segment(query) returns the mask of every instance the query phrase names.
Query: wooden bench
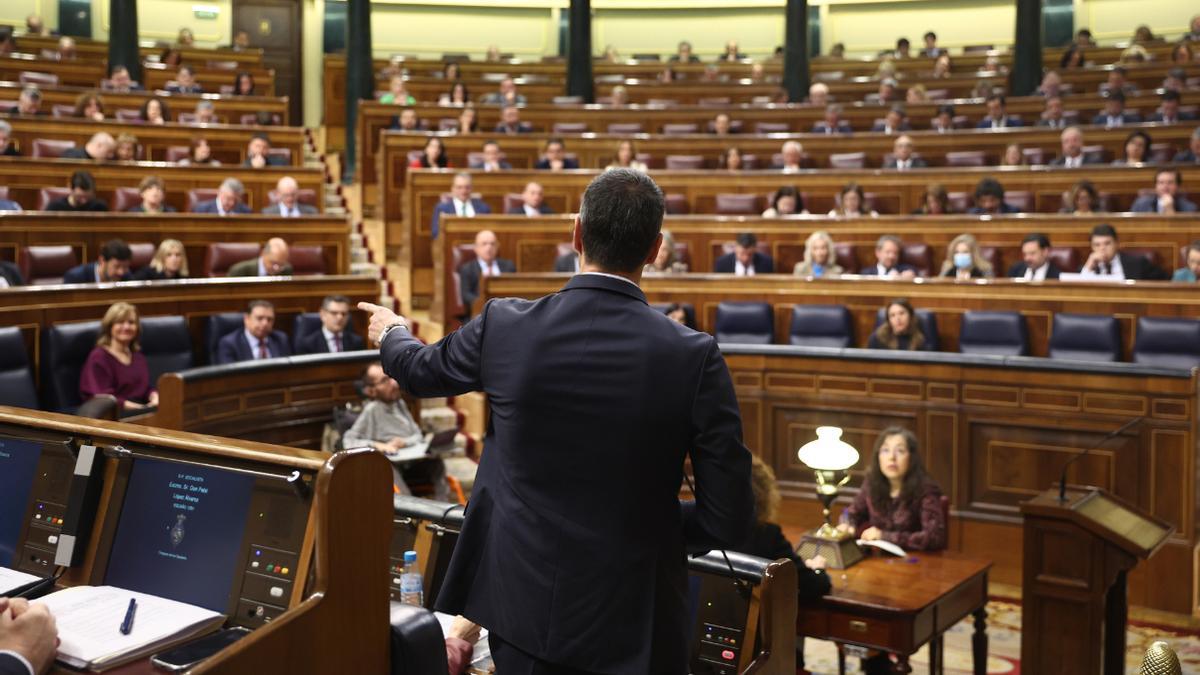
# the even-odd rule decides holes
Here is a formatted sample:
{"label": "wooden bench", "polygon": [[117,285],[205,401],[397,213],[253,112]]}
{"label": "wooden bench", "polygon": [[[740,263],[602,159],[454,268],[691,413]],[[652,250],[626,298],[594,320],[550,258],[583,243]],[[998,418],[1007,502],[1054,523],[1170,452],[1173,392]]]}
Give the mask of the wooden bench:
{"label": "wooden bench", "polygon": [[[170,94],[163,92],[144,92],[99,92],[107,114],[112,117],[118,109],[139,110],[147,99],[157,96],[166,101],[172,117],[177,120],[180,113],[193,113],[198,102],[203,100],[212,101],[217,118],[226,123],[240,123],[243,116],[265,112],[280,120],[284,126],[289,123],[288,97],[255,96],[247,97],[211,94]],[[49,114],[55,105],[74,106],[77,99],[82,93],[96,93],[96,86],[82,87],[59,86],[55,87],[38,87],[42,94],[42,110]],[[15,82],[0,82],[0,100],[6,109],[18,98],[23,86]],[[198,132],[203,133],[201,127],[196,127]]]}
{"label": "wooden bench", "polygon": [[[219,62],[234,62],[248,66],[261,66],[262,62],[263,50],[259,48],[236,50],[229,48],[172,47],[181,53],[182,60],[184,64]],[[109,50],[109,42],[77,37],[73,37],[76,44],[76,52],[81,59],[107,61]],[[57,51],[59,36],[41,36],[21,35],[16,38],[19,51],[29,53],[40,54],[41,50]],[[163,53],[163,46],[140,46],[139,52],[143,59],[158,58]]]}
{"label": "wooden bench", "polygon": [[[0,55],[0,80],[17,81],[21,72],[38,72],[58,76],[60,85],[88,87],[99,89],[101,81],[108,77],[107,60],[78,59],[71,61],[62,61],[40,58],[27,54]],[[237,71],[197,64],[187,64],[193,67],[197,81],[213,93],[219,93],[220,85],[232,85],[238,72],[250,72],[254,77],[257,90],[265,95],[273,95],[275,90],[275,79],[274,70],[260,67],[246,67]],[[177,67],[160,64],[144,64],[142,86],[148,90],[165,89],[168,82],[176,79]]]}

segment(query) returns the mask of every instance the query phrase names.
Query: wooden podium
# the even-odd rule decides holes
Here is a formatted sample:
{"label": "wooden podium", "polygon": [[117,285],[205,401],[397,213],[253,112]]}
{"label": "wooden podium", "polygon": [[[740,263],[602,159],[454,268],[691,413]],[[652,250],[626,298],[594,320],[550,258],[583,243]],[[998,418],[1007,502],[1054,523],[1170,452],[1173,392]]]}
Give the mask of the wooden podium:
{"label": "wooden podium", "polygon": [[1057,486],[1020,505],[1024,517],[1021,654],[1022,671],[1033,673],[1090,674],[1119,675],[1124,672],[1127,572],[1158,549],[1172,533],[1175,528],[1099,488],[1069,486],[1062,502]]}

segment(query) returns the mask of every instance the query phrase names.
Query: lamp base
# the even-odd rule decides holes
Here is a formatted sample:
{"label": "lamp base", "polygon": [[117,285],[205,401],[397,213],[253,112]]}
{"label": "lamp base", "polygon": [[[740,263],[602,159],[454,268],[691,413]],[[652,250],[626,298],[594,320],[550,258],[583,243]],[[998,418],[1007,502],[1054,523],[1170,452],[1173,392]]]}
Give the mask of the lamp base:
{"label": "lamp base", "polygon": [[832,536],[822,532],[822,528],[818,528],[803,535],[797,553],[801,559],[807,560],[819,555],[825,558],[830,569],[846,569],[861,560],[864,556],[852,535],[843,533]]}

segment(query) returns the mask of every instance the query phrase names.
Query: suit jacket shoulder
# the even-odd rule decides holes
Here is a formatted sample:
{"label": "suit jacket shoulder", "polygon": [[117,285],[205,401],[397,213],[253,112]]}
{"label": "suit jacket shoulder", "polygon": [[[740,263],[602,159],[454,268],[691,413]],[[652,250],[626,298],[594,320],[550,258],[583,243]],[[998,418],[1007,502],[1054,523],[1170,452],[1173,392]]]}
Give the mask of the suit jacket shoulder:
{"label": "suit jacket shoulder", "polygon": [[230,266],[227,272],[226,276],[231,277],[243,277],[258,276],[258,257],[247,260],[238,262]]}
{"label": "suit jacket shoulder", "polygon": [[95,262],[81,264],[67,270],[63,276],[63,282],[75,284],[82,283],[95,283],[96,277]]}

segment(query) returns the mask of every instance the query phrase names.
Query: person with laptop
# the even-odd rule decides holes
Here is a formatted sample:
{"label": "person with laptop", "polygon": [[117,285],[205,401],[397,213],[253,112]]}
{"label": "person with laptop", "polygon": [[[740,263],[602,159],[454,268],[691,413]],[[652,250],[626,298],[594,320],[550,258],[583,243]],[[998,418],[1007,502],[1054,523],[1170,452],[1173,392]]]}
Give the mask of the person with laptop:
{"label": "person with laptop", "polygon": [[[369,400],[352,426],[344,433],[342,445],[345,449],[367,447],[381,451],[386,455],[395,455],[405,448],[425,443],[424,435],[418,422],[414,419],[402,398],[398,382],[386,374],[380,362],[376,361],[368,366],[362,378],[363,392]],[[405,478],[433,483],[434,499],[449,501],[449,489],[445,479],[445,465],[440,457],[426,456],[393,466],[394,482],[399,494],[412,495]]]}

